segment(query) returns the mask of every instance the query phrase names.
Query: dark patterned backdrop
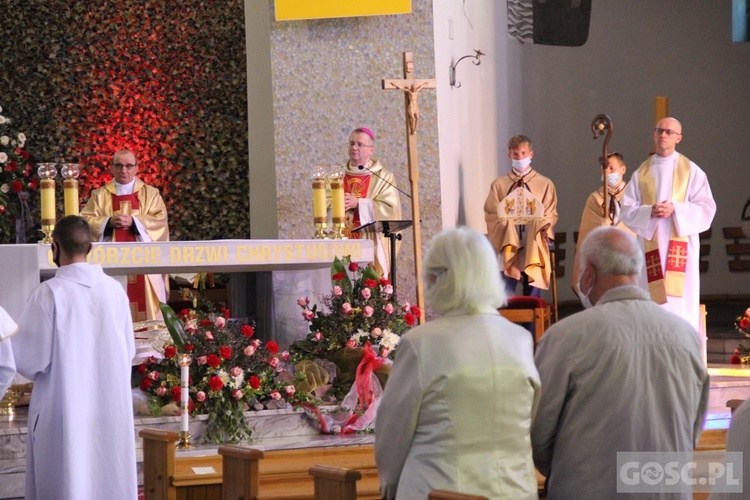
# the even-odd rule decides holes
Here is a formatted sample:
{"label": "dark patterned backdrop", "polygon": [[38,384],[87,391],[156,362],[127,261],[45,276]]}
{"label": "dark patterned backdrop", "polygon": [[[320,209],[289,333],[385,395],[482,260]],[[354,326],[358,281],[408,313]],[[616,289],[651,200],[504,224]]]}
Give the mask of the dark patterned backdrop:
{"label": "dark patterned backdrop", "polygon": [[[140,178],[161,189],[169,210],[172,239],[249,238],[247,122],[244,15],[242,0],[165,2],[158,0],[105,0],[98,2],[59,0],[11,0],[0,24],[0,104],[16,130],[26,133],[26,148],[32,164],[39,161],[77,161],[82,164],[81,187],[82,204],[90,191],[111,179],[108,168],[112,152],[127,146],[137,153],[141,167]],[[58,185],[58,213],[62,213],[62,191]]]}

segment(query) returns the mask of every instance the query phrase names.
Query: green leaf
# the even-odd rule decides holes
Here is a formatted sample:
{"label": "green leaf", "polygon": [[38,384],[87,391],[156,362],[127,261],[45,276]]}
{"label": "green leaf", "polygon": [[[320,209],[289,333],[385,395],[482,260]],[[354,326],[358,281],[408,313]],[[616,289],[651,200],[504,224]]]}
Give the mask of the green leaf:
{"label": "green leaf", "polygon": [[172,308],[172,307],[165,303],[160,302],[159,305],[166,325],[175,345],[180,352],[184,352],[184,347],[187,342],[188,337],[184,330],[183,323]]}

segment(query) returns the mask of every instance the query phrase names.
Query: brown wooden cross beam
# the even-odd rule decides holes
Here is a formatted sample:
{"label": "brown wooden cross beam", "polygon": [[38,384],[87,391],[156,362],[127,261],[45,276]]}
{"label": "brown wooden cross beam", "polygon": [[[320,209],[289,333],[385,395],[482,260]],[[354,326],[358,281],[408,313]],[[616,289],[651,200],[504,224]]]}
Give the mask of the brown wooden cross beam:
{"label": "brown wooden cross beam", "polygon": [[411,52],[403,52],[403,61],[404,79],[382,79],[382,89],[389,90],[400,90],[404,92],[406,115],[406,131],[409,178],[411,187],[414,245],[414,259],[416,279],[416,292],[417,304],[422,312],[419,320],[420,324],[424,324],[424,303],[423,284],[421,278],[421,234],[419,204],[419,191],[418,187],[419,177],[417,143],[417,131],[419,119],[419,111],[417,99],[418,92],[423,89],[436,89],[436,79],[415,79],[413,56]]}

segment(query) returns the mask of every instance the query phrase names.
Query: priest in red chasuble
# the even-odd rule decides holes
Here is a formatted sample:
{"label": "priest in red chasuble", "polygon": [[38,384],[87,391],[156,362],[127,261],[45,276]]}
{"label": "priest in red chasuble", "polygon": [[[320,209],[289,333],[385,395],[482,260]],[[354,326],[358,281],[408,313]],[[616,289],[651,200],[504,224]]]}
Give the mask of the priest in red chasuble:
{"label": "priest in red chasuble", "polygon": [[390,267],[390,242],[379,233],[369,232],[362,233],[358,232],[352,233],[352,229],[374,221],[400,220],[402,216],[399,196],[394,175],[383,167],[380,161],[371,159],[374,152],[374,133],[369,129],[362,127],[356,129],[351,133],[349,143],[349,160],[346,164],[344,183],[346,218],[346,235],[351,238],[369,238],[375,242],[375,259],[374,266],[377,272],[387,278]]}
{"label": "priest in red chasuble", "polygon": [[700,332],[700,280],[699,275],[700,245],[699,234],[710,228],[716,211],[716,206],[706,174],[695,163],[676,151],[676,146],[682,140],[682,125],[675,118],[664,118],[658,122],[653,132],[655,154],[645,161],[633,175],[624,192],[620,218],[637,236],[644,249],[645,263],[641,285],[650,292],[652,300],[688,321],[696,331]]}
{"label": "priest in red chasuble", "polygon": [[[114,153],[111,169],[114,179],[102,187],[93,191],[90,198],[80,215],[89,222],[93,241],[137,242],[169,241],[168,219],[166,207],[158,190],[137,178],[138,166],[137,159],[132,151],[125,149]],[[133,322],[161,318],[158,301],[167,302],[167,294],[166,275],[128,275],[127,293],[130,301]]]}

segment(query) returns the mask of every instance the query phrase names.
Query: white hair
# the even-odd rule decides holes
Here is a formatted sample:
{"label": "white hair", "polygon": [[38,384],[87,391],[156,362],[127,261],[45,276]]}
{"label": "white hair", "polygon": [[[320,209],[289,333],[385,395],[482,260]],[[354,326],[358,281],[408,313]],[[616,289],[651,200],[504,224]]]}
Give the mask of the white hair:
{"label": "white hair", "polygon": [[636,239],[629,233],[616,227],[602,226],[592,231],[583,242],[579,254],[579,268],[583,269],[586,263],[591,264],[596,270],[604,275],[622,275],[631,276],[640,274],[644,264],[644,258],[642,250]]}
{"label": "white hair", "polygon": [[444,230],[429,241],[423,262],[423,279],[425,286],[425,297],[429,306],[440,314],[452,313],[471,314],[500,307],[507,302],[507,297],[500,283],[499,268],[495,252],[486,236],[468,227]]}

